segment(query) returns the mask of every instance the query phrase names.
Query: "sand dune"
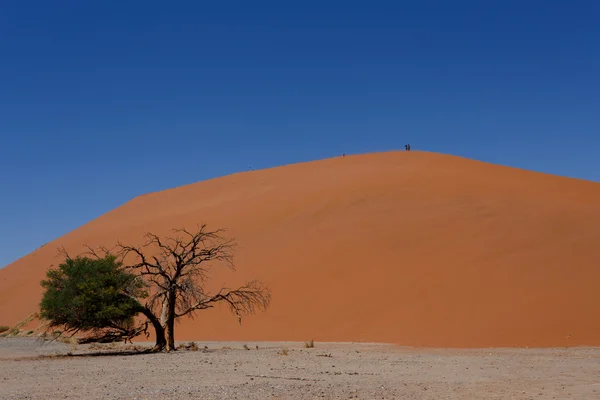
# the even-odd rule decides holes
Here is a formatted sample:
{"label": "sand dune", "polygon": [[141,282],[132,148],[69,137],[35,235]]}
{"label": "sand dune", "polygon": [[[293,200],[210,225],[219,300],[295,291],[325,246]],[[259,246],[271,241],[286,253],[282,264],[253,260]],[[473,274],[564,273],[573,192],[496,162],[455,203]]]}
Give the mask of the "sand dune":
{"label": "sand dune", "polygon": [[237,273],[215,272],[213,283],[234,285],[248,278],[260,278],[273,289],[273,303],[268,312],[247,318],[242,325],[224,308],[200,312],[194,320],[183,320],[177,327],[177,340],[293,340],[390,342],[410,346],[463,347],[600,345],[600,319],[597,312],[600,300],[600,184],[521,170],[451,156],[422,152],[390,152],[336,158],[232,175],[156,193],[140,196],[0,270],[0,325],[12,325],[37,309],[41,291],[39,283],[49,265],[57,262],[56,248],[63,245],[71,252],[81,251],[83,243],[113,245],[117,239],[137,245],[146,231],[162,234],[175,227],[192,227],[203,221],[215,228],[228,228],[228,234],[236,237],[241,247],[236,252]]}

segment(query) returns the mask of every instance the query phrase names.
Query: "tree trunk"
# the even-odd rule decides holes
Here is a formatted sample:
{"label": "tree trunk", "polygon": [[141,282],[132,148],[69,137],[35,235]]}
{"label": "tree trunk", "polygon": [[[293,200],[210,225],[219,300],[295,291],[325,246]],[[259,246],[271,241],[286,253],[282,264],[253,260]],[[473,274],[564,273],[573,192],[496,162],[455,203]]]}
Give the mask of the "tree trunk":
{"label": "tree trunk", "polygon": [[[161,308],[160,321],[164,329],[166,329],[167,322],[168,300],[168,296],[166,292],[162,298],[161,304]],[[167,287],[169,286],[169,282],[168,282],[165,277],[164,282],[164,286]]]}
{"label": "tree trunk", "polygon": [[155,330],[156,339],[156,343],[152,351],[160,351],[166,347],[167,341],[166,343],[165,333],[164,329],[159,320],[152,312],[152,311],[145,307],[142,307],[141,311],[149,320],[152,324]]}
{"label": "tree trunk", "polygon": [[167,315],[168,308],[167,305],[167,296],[165,296],[162,301],[161,308],[160,322],[164,329],[165,327],[166,329]]}
{"label": "tree trunk", "polygon": [[167,314],[167,351],[176,351],[175,344],[174,335],[175,313],[175,308],[176,294],[174,290],[168,291],[168,298],[167,303],[168,307]]}

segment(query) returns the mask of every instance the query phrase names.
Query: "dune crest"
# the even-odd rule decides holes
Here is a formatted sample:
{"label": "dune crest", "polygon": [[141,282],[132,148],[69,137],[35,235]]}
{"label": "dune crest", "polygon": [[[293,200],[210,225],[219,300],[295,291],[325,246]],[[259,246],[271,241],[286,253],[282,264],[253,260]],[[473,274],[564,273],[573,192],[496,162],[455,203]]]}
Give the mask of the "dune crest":
{"label": "dune crest", "polygon": [[213,284],[233,286],[251,278],[261,279],[272,288],[273,301],[269,311],[245,319],[241,327],[225,307],[199,312],[194,320],[186,319],[176,326],[177,340],[299,340],[389,342],[409,346],[458,347],[563,346],[600,345],[600,319],[597,315],[600,296],[600,184],[490,164],[453,156],[413,151],[348,156],[241,173],[137,197],[0,270],[0,325],[13,325],[37,310],[41,292],[39,283],[49,265],[58,263],[56,248],[63,245],[72,253],[81,252],[83,243],[111,246],[117,240],[133,244],[140,243],[146,231],[166,235],[171,228],[192,227],[204,221],[212,228],[223,228],[239,242],[236,274],[215,269]]}

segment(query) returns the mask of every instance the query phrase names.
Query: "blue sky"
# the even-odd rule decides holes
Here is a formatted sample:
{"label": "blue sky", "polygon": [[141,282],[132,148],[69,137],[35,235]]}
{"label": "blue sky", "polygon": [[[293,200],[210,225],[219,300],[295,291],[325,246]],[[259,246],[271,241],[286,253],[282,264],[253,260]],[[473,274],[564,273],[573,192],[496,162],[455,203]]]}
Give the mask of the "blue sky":
{"label": "blue sky", "polygon": [[454,154],[498,163],[600,182],[600,2],[595,0],[543,1],[261,1],[169,2],[147,1],[4,1],[0,9],[0,267],[143,193],[154,191],[240,171],[353,153],[400,149],[409,141],[414,149]]}

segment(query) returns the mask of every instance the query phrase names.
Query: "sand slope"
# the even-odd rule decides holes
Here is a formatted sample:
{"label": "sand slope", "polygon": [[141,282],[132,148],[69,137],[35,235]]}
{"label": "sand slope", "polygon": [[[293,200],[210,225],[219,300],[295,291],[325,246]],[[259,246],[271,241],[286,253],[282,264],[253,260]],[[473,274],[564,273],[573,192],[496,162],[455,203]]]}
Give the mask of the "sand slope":
{"label": "sand slope", "polygon": [[319,341],[383,341],[415,346],[471,347],[494,346],[555,346],[600,345],[600,319],[597,312],[600,302],[600,184],[542,174],[433,153],[419,152],[391,152],[335,158],[228,176],[139,197],[85,225],[0,270],[0,325],[13,324],[37,309],[40,293],[39,282],[49,264],[56,263],[56,247],[64,245],[72,252],[80,251],[83,243],[112,245],[117,239],[136,244],[147,230],[163,235],[172,227],[191,227],[200,222],[227,229],[242,245],[236,254],[237,274],[216,272],[214,283],[234,285],[247,278],[259,278],[271,285],[274,301],[269,311],[246,319],[242,327],[225,308],[201,312],[195,320],[185,320],[177,326],[177,340],[306,340],[314,337]]}

